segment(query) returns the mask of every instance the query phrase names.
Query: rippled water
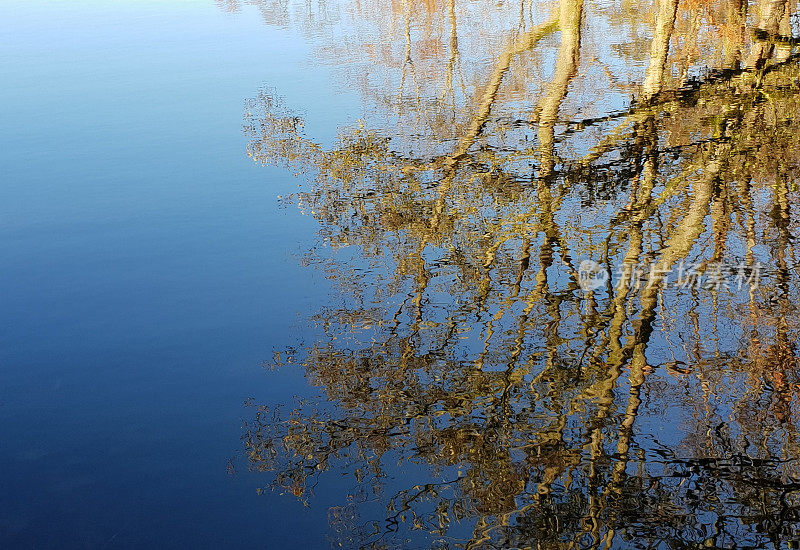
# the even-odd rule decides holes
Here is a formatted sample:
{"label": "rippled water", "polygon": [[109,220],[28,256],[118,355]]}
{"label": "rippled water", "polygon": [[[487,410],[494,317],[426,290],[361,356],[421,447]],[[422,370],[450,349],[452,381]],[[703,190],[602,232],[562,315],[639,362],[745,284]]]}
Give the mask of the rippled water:
{"label": "rippled water", "polygon": [[7,12],[12,48],[0,60],[13,84],[0,94],[12,108],[1,165],[12,176],[3,184],[4,334],[0,367],[0,420],[11,433],[1,454],[0,538],[14,545],[127,546],[152,545],[387,548],[792,548],[800,544],[800,444],[796,430],[800,371],[796,341],[800,325],[796,250],[800,106],[797,5],[793,1],[515,2],[443,0],[364,2],[220,1],[214,4],[12,4]]}

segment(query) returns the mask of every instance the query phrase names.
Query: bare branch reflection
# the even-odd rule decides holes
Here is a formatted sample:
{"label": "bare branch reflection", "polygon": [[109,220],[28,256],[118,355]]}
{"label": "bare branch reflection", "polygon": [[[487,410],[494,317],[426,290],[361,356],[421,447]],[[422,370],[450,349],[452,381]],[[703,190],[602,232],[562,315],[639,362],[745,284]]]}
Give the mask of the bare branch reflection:
{"label": "bare branch reflection", "polygon": [[[800,119],[800,78],[791,23],[795,5],[784,0],[699,2],[659,0],[653,5],[589,5],[580,0],[498,7],[487,2],[431,1],[347,12],[381,30],[327,44],[330,63],[353,63],[352,53],[382,50],[361,82],[368,115],[329,147],[306,134],[304,120],[272,92],[265,91],[248,103],[246,124],[253,160],[286,167],[314,184],[292,200],[317,221],[330,256],[311,251],[306,259],[339,283],[342,305],[312,315],[326,337],[298,351],[288,363],[301,366],[327,399],[277,408],[254,404],[244,441],[250,467],[272,473],[274,484],[305,500],[333,472],[352,474],[354,490],[330,515],[332,542],[346,547],[573,548],[744,548],[785,547],[800,540],[800,473],[798,469],[798,282],[795,241]],[[596,262],[609,277],[600,287],[581,289],[578,266],[583,259]],[[693,265],[698,285],[675,279]],[[480,58],[476,36],[481,36],[490,54]],[[721,280],[720,268],[737,268]],[[755,285],[755,267],[766,266]],[[343,34],[359,26],[341,23]]]}

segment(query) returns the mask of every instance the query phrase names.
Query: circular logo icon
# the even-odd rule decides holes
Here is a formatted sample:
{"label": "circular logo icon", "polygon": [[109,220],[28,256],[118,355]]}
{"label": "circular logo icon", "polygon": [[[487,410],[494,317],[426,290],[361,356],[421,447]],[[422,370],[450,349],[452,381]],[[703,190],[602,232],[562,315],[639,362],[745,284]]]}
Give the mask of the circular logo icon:
{"label": "circular logo icon", "polygon": [[608,277],[607,271],[603,270],[600,264],[591,260],[584,260],[579,264],[578,277],[578,282],[581,289],[587,292],[598,289],[607,281]]}

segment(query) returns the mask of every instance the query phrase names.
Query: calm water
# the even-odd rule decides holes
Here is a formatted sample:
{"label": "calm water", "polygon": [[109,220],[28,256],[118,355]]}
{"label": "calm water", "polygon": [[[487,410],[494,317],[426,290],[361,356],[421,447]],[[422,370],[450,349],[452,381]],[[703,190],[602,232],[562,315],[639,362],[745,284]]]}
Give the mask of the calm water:
{"label": "calm water", "polygon": [[226,0],[133,2],[6,0],[0,4],[0,310],[0,548],[270,548],[793,548],[800,544],[800,370],[797,251],[800,150],[800,29],[792,0],[486,2],[482,0],[360,1]]}

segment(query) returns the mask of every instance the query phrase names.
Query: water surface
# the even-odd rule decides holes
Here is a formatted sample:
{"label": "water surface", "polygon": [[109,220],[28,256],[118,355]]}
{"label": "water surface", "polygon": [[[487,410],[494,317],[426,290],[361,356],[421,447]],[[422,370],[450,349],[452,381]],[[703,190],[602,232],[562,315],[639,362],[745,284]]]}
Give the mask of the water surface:
{"label": "water surface", "polygon": [[521,1],[299,2],[10,2],[1,6],[4,129],[0,158],[3,338],[0,354],[0,418],[6,435],[0,453],[0,541],[14,547],[262,546],[376,548],[785,548],[800,543],[797,311],[798,83],[796,4],[779,0],[692,2]]}

